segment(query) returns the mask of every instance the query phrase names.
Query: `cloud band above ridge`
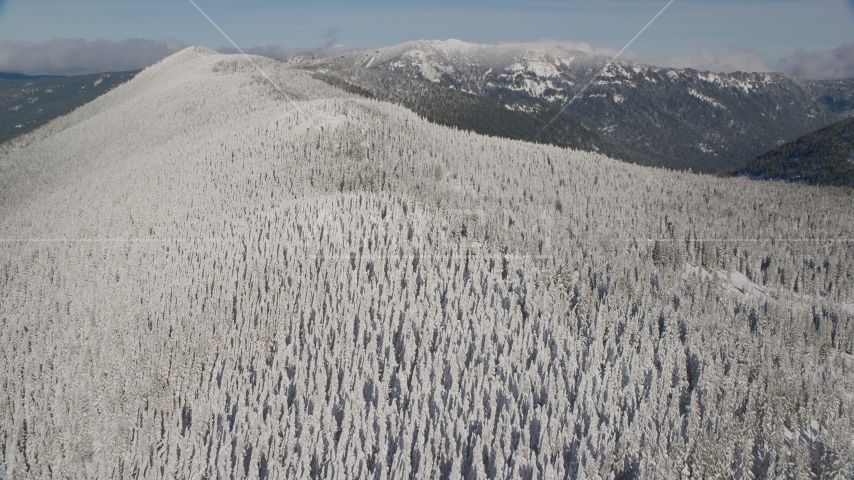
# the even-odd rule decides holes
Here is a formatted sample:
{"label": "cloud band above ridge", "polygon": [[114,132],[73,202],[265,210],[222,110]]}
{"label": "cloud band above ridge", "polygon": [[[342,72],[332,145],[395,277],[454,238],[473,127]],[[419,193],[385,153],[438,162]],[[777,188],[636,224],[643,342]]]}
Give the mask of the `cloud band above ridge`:
{"label": "cloud band above ridge", "polygon": [[[31,42],[6,40],[0,41],[0,71],[27,74],[44,74],[63,75],[135,70],[144,68],[187,47],[185,43],[177,39],[150,40],[146,39],[129,39],[116,42],[102,39],[92,41],[81,39],[55,39],[45,42]],[[854,78],[854,43],[845,43],[825,52],[800,49],[774,63],[768,63],[757,50],[749,48],[734,49],[724,54],[714,54],[706,51],[660,59],[640,59],[629,55],[630,59],[662,67],[685,68],[730,73],[734,71],[753,72],[776,71],[807,79],[829,79]],[[615,52],[608,48],[593,48],[587,43],[542,39],[534,43],[605,57],[611,56]],[[245,47],[247,53],[282,59],[305,50],[284,47],[279,45]],[[338,30],[333,27],[324,37],[326,43],[312,50],[322,51],[341,47],[336,44]],[[233,49],[221,48],[221,52],[234,53]]]}
{"label": "cloud band above ridge", "polygon": [[63,75],[135,70],[144,68],[186,47],[182,41],[175,39],[154,40],[142,39],[129,39],[116,42],[102,39],[90,41],[83,39],[55,39],[45,42],[33,42],[5,40],[0,42],[0,71],[27,74],[46,74]]}

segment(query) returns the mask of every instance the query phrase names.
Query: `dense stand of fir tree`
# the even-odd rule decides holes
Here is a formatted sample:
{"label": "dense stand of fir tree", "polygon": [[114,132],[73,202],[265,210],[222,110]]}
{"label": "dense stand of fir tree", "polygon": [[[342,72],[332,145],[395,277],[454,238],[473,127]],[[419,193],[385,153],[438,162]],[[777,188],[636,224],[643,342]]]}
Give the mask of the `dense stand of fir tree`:
{"label": "dense stand of fir tree", "polygon": [[[290,61],[374,91],[378,77],[391,84],[400,84],[399,76],[424,80],[428,84],[493,99],[499,103],[518,101],[535,102],[551,106],[555,111],[574,99],[568,113],[611,145],[625,147],[636,163],[707,173],[741,169],[757,157],[782,142],[791,141],[854,113],[854,79],[813,81],[776,73],[717,73],[685,69],[663,68],[631,62],[615,61],[537,44],[481,45],[452,40],[434,41],[427,40],[370,50],[298,55]],[[441,89],[418,88],[414,96],[445,95]],[[422,115],[431,106],[421,103],[413,109]],[[612,157],[625,158],[615,152]]]}
{"label": "dense stand of fir tree", "polygon": [[[360,68],[314,72],[313,77],[355,94],[401,105],[424,117],[428,121],[485,135],[514,139],[540,142],[568,148],[597,152],[628,162],[655,166],[655,161],[609,140],[582,124],[577,118],[565,113],[556,117],[559,110],[544,101],[526,98],[507,100],[491,98],[461,91],[451,86],[393,73],[386,73]],[[547,129],[543,128],[554,119]]]}
{"label": "dense stand of fir tree", "polygon": [[854,470],[854,216],[854,190],[725,179],[629,165],[596,154],[479,135],[436,125],[398,106],[345,93],[288,66],[255,59],[298,105],[290,104],[243,59],[190,48],[144,71],[129,83],[0,149],[0,466],[13,478],[73,477],[126,478],[707,478],[850,478]]}
{"label": "dense stand of fir tree", "polygon": [[4,73],[0,72],[0,110],[3,114],[0,118],[0,143],[32,131],[58,117],[68,113],[132,78],[138,72],[125,72],[72,76],[30,76]]}
{"label": "dense stand of fir tree", "polygon": [[745,168],[736,173],[766,179],[808,183],[816,185],[831,185],[854,186],[854,116],[843,120],[793,141],[779,146],[759,157]]}

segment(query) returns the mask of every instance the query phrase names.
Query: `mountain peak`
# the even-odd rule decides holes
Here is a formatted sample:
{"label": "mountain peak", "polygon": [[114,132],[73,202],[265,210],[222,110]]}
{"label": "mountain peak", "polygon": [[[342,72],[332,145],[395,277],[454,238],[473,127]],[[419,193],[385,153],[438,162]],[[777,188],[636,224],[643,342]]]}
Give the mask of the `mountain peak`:
{"label": "mountain peak", "polygon": [[143,70],[144,73],[157,72],[164,68],[169,68],[204,57],[215,55],[223,55],[209,48],[200,46],[189,46],[167,57]]}

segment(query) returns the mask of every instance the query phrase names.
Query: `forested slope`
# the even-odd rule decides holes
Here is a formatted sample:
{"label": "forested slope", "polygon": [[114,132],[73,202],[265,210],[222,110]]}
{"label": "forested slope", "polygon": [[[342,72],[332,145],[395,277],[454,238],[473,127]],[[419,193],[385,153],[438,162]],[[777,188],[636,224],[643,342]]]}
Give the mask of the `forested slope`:
{"label": "forested slope", "polygon": [[58,117],[66,114],[132,78],[138,72],[120,72],[73,76],[32,76],[0,73],[0,111],[4,112],[0,119],[0,142],[28,133]]}
{"label": "forested slope", "polygon": [[300,111],[279,96],[243,59],[190,48],[140,73],[135,79],[0,151],[0,462],[14,478],[72,477],[365,478],[502,478],[851,477],[854,424],[854,251],[853,191],[685,174],[624,164],[595,154],[482,136],[431,124],[403,108],[351,95],[274,61],[256,60],[298,103]]}
{"label": "forested slope", "polygon": [[567,114],[557,115],[559,110],[542,100],[520,99],[507,101],[478,95],[428,81],[394,73],[383,73],[367,69],[349,68],[335,73],[311,71],[313,77],[349,92],[406,107],[431,122],[485,135],[550,144],[562,147],[601,153],[627,162],[648,165],[658,165],[657,161],[614,142],[582,124],[579,119]]}
{"label": "forested slope", "polygon": [[[503,102],[527,100],[549,105],[556,111],[580,93],[564,114],[572,121],[579,121],[614,147],[621,146],[641,163],[709,173],[725,169],[739,169],[780,143],[790,141],[854,113],[854,80],[812,81],[775,73],[718,73],[684,69],[663,68],[634,62],[616,61],[538,44],[474,44],[451,39],[413,41],[394,46],[358,51],[298,55],[290,61],[358,85],[363,89],[385,92],[403,76]],[[408,107],[423,115],[426,109],[417,104]],[[565,135],[559,131],[551,134],[558,142]]]}
{"label": "forested slope", "polygon": [[779,146],[759,157],[738,173],[766,179],[802,182],[813,184],[854,186],[854,117],[849,117],[796,140]]}

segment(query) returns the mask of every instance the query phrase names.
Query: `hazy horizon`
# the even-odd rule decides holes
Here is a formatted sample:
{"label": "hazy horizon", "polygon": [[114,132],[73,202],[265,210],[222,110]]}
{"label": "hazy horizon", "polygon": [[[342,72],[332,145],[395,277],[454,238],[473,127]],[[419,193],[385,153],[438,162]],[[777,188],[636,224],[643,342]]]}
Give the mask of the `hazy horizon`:
{"label": "hazy horizon", "polygon": [[[608,56],[618,51],[668,2],[664,1],[578,1],[533,3],[468,1],[464,2],[398,3],[375,0],[353,5],[335,1],[316,3],[255,1],[232,2],[216,1],[196,2],[245,51],[280,58],[304,51],[345,50],[390,46],[414,40],[454,39],[474,43],[544,43],[556,46],[583,45],[589,52]],[[620,58],[664,67],[693,68],[718,72],[745,71],[776,71],[810,79],[854,78],[854,0],[781,1],[677,0],[656,20]],[[70,5],[50,0],[0,2],[0,71],[33,74],[72,74],[142,68],[189,45],[198,45],[221,51],[234,49],[189,2],[112,2],[88,0]]]}

